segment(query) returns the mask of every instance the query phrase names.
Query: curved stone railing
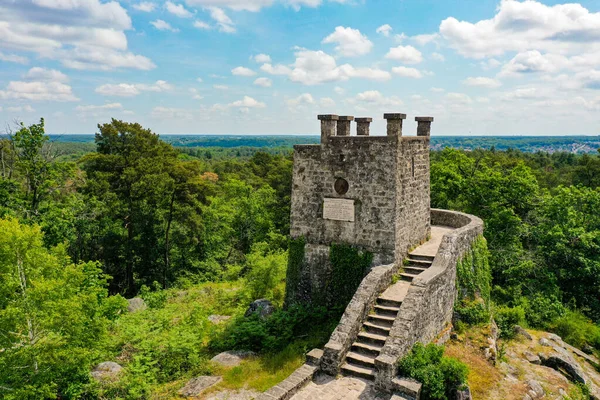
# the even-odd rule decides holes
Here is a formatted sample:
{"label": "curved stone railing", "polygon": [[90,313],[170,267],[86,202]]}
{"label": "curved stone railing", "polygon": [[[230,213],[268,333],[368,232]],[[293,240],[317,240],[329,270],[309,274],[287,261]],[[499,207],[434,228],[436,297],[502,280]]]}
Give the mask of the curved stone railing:
{"label": "curved stone railing", "polygon": [[323,355],[320,361],[320,370],[328,374],[335,376],[339,373],[340,367],[348,351],[357,338],[359,332],[365,319],[374,305],[378,297],[391,283],[393,275],[399,269],[393,264],[374,267],[362,281],[348,305],[338,325],[332,334],[327,344],[325,345]]}
{"label": "curved stone railing", "polygon": [[446,326],[451,321],[456,293],[456,265],[466,251],[470,248],[474,240],[483,233],[483,221],[475,216],[458,212],[436,209],[431,209],[431,224],[449,226],[456,229],[444,235],[432,265],[413,280],[384,346],[375,361],[376,375],[376,386],[386,390],[394,390],[393,380],[397,375],[397,361],[409,352],[415,343],[420,342],[425,344],[431,342]]}

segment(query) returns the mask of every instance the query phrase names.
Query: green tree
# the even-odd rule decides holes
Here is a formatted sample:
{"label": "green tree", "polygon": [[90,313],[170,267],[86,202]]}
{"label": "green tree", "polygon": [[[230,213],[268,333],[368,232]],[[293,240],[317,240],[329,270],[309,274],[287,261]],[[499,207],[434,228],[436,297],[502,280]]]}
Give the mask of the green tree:
{"label": "green tree", "polygon": [[20,225],[16,219],[2,219],[0,225],[0,282],[0,349],[0,397],[8,399],[52,399],[60,397],[76,397],[88,381],[90,367],[100,353],[100,345],[105,336],[110,316],[114,317],[124,306],[122,297],[108,298],[106,289],[107,277],[102,274],[96,263],[72,264],[62,245],[49,252],[43,246],[42,233],[39,226]]}

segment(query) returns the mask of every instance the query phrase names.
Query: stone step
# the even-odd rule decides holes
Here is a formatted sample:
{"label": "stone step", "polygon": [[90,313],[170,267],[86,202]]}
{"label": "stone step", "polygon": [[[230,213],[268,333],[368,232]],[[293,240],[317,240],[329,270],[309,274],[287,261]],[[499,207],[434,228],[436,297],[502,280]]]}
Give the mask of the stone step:
{"label": "stone step", "polygon": [[391,327],[389,326],[382,326],[375,323],[373,323],[366,321],[368,322],[364,322],[363,326],[367,332],[380,335],[387,336],[388,336],[391,329]]}
{"label": "stone step", "polygon": [[376,357],[379,355],[381,350],[383,346],[370,344],[366,343],[354,342],[351,347],[351,350],[354,352],[370,356]]}
{"label": "stone step", "polygon": [[400,307],[402,303],[401,301],[383,297],[379,296],[381,297],[377,298],[376,303],[380,305],[389,307],[400,308]]}
{"label": "stone step", "polygon": [[367,318],[368,321],[375,324],[382,326],[391,327],[395,321],[395,317],[390,316],[373,314],[369,314]]}
{"label": "stone step", "polygon": [[426,271],[427,268],[420,267],[416,267],[411,265],[412,266],[407,266],[403,267],[403,272],[411,274],[417,275],[425,271]]}
{"label": "stone step", "polygon": [[350,364],[357,365],[369,368],[374,368],[375,362],[375,357],[362,354],[351,351],[349,351],[346,356],[346,361]]}
{"label": "stone step", "polygon": [[376,304],[374,307],[376,314],[381,315],[393,317],[395,318],[399,310],[399,307],[393,307],[378,305]]}
{"label": "stone step", "polygon": [[409,282],[412,282],[413,280],[417,275],[418,274],[401,273],[400,275],[402,280]]}
{"label": "stone step", "polygon": [[422,260],[418,260],[410,258],[407,259],[407,264],[426,268],[430,267],[432,265],[432,261]]}
{"label": "stone step", "polygon": [[387,336],[385,335],[376,334],[367,332],[359,332],[358,334],[357,341],[362,343],[373,344],[377,345],[382,346],[384,345],[387,338]]}
{"label": "stone step", "polygon": [[374,380],[375,376],[375,371],[371,368],[367,368],[347,363],[344,363],[341,368],[341,370],[344,375],[348,375],[357,377],[369,380]]}
{"label": "stone step", "polygon": [[409,252],[408,257],[409,259],[416,260],[428,261],[433,262],[433,261],[435,257],[436,256],[422,255],[410,253]]}

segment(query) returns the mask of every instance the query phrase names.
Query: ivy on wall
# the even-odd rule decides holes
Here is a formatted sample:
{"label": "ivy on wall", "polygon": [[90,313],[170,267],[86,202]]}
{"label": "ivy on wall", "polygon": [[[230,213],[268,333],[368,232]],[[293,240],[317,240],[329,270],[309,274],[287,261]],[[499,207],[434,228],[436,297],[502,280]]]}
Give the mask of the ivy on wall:
{"label": "ivy on wall", "polygon": [[491,271],[489,263],[489,252],[487,248],[487,240],[480,234],[472,244],[470,250],[465,253],[462,258],[457,264],[457,282],[460,294],[464,297],[471,299],[480,297],[484,300],[486,304],[489,304],[491,288]]}
{"label": "ivy on wall", "polygon": [[332,244],[330,247],[330,261],[332,269],[330,279],[326,286],[328,290],[330,298],[329,307],[344,309],[352,298],[370,266],[373,259],[373,254],[369,252],[363,251],[348,245],[342,244]]}
{"label": "ivy on wall", "polygon": [[301,271],[304,260],[305,252],[305,240],[303,236],[296,239],[290,239],[288,250],[288,266],[286,274],[286,305],[290,305],[296,302],[297,298],[296,294],[300,280]]}

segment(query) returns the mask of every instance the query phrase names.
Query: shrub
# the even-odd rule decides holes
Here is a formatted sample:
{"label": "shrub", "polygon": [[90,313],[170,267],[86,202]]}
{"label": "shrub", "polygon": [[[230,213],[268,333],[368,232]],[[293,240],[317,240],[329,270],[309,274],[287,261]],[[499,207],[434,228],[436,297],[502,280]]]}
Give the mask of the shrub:
{"label": "shrub", "polygon": [[525,312],[521,306],[511,308],[509,307],[503,306],[501,307],[497,307],[494,312],[494,318],[500,330],[500,337],[507,339],[514,337],[514,326],[521,324],[525,321]]}
{"label": "shrub", "polygon": [[549,321],[553,321],[565,314],[566,309],[562,303],[554,296],[545,296],[541,294],[537,294],[530,298],[523,298],[521,302],[525,312],[527,323],[532,327],[546,328],[546,326]]}
{"label": "shrub", "polygon": [[568,311],[562,316],[556,319],[547,326],[552,331],[561,336],[564,341],[576,347],[581,348],[586,345],[589,345],[599,350],[600,350],[600,327],[599,327],[581,313],[576,311]]}
{"label": "shrub", "polygon": [[465,384],[468,372],[467,366],[458,360],[448,357],[444,357],[444,347],[431,344],[425,346],[421,343],[417,343],[408,355],[401,359],[399,363],[399,374],[418,380],[422,385],[421,399],[425,400],[446,400],[452,397],[453,392]]}
{"label": "shrub", "polygon": [[282,303],[284,291],[282,287],[285,279],[287,260],[287,252],[279,250],[270,251],[267,243],[261,242],[253,245],[252,251],[247,257],[246,263],[248,270],[246,277],[246,292],[251,299],[267,298],[277,303]]}
{"label": "shrub", "polygon": [[457,315],[459,321],[470,325],[474,325],[489,322],[490,316],[489,310],[483,301],[474,300],[474,301],[467,300],[463,300],[456,305],[454,310]]}

